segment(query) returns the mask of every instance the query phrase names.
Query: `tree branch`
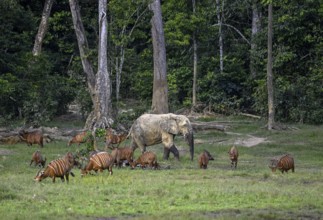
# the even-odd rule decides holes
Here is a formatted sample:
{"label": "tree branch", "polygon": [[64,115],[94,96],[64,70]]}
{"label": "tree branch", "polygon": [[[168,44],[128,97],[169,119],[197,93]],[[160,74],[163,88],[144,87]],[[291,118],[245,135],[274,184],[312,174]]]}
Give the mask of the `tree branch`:
{"label": "tree branch", "polygon": [[[236,28],[233,26],[228,24],[222,23],[221,25],[229,27],[235,30],[242,38],[244,40],[250,45],[251,45],[250,41]],[[214,26],[219,26],[219,24],[213,24],[215,25],[211,25]]]}

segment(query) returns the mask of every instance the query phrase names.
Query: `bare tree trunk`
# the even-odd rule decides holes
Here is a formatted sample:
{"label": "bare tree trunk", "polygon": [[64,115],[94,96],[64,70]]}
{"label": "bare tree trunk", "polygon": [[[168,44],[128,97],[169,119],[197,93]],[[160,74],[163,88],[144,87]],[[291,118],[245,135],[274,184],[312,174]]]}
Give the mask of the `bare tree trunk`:
{"label": "bare tree trunk", "polygon": [[117,102],[119,101],[121,80],[122,71],[124,62],[125,55],[124,54],[124,50],[125,50],[123,45],[121,45],[120,48],[120,57],[117,57],[116,60],[116,67],[115,65],[116,71],[116,98]]}
{"label": "bare tree trunk", "polygon": [[167,81],[166,58],[166,52],[164,34],[161,9],[160,0],[154,0],[149,6],[153,12],[153,16],[151,20],[152,27],[151,32],[152,30],[153,51],[154,63],[154,78],[153,87],[152,108],[152,112],[158,114],[165,113],[169,113],[168,98],[168,85]]}
{"label": "bare tree trunk", "polygon": [[255,66],[256,60],[255,61],[257,49],[257,45],[255,41],[256,36],[259,32],[261,27],[260,18],[261,20],[261,13],[258,8],[258,5],[256,0],[254,0],[252,4],[252,23],[251,42],[251,47],[250,70],[252,77],[256,77],[256,75],[257,75]]}
{"label": "bare tree trunk", "polygon": [[98,8],[99,12],[99,40],[98,63],[98,70],[96,79],[95,90],[95,97],[93,118],[91,123],[92,127],[92,134],[94,142],[94,149],[97,150],[96,133],[96,129],[100,128],[104,129],[108,127],[111,127],[114,122],[112,115],[112,111],[111,94],[112,91],[111,86],[110,76],[108,71],[107,46],[107,18],[106,14],[107,10],[107,0],[100,0]]}
{"label": "bare tree trunk", "polygon": [[112,114],[111,91],[112,91],[111,86],[110,76],[108,71],[107,54],[107,19],[106,15],[107,9],[107,0],[100,0],[99,3],[99,42],[98,65],[98,71],[96,79],[95,96],[96,94],[94,109],[96,117],[95,128],[104,128],[109,127],[113,124]]}
{"label": "bare tree trunk", "polygon": [[54,0],[45,0],[41,21],[38,30],[38,32],[35,39],[33,50],[32,52],[34,56],[38,56],[41,52],[42,48],[42,44],[48,27],[48,22]]}
{"label": "bare tree trunk", "polygon": [[78,42],[83,68],[87,76],[88,85],[94,106],[94,110],[90,114],[87,119],[85,126],[86,129],[91,129],[94,137],[94,149],[97,149],[96,139],[95,137],[97,128],[102,128],[111,127],[114,121],[112,115],[111,90],[111,83],[108,70],[107,55],[107,20],[106,16],[107,6],[107,0],[99,1],[99,41],[98,64],[98,71],[96,76],[95,76],[92,65],[88,58],[89,49],[85,32],[81,18],[79,6],[77,0],[69,0],[75,30]]}
{"label": "bare tree trunk", "polygon": [[268,101],[268,130],[272,130],[274,125],[274,118],[275,114],[274,107],[274,96],[273,79],[272,60],[272,48],[273,24],[273,18],[272,3],[269,3],[268,8],[268,51],[267,70],[267,81]]}
{"label": "bare tree trunk", "polygon": [[[194,30],[193,37],[193,86],[192,91],[193,95],[192,100],[192,105],[195,106],[196,106],[197,101],[196,94],[197,75],[197,44],[196,37],[196,33]],[[193,9],[193,13],[195,16],[196,10],[196,4],[195,0],[192,0]]]}
{"label": "bare tree trunk", "polygon": [[219,30],[219,47],[220,63],[220,72],[223,73],[224,66],[223,63],[223,44],[222,27],[222,17],[221,12],[223,8],[223,3],[219,1],[221,0],[216,0],[217,8],[217,15]]}
{"label": "bare tree trunk", "polygon": [[91,63],[89,59],[88,58],[89,52],[89,48],[82,21],[80,11],[79,5],[77,0],[69,0],[70,7],[74,26],[75,31],[78,43],[79,50],[83,69],[87,77],[87,81],[88,87],[89,88],[93,104],[95,101],[95,76],[93,68]]}

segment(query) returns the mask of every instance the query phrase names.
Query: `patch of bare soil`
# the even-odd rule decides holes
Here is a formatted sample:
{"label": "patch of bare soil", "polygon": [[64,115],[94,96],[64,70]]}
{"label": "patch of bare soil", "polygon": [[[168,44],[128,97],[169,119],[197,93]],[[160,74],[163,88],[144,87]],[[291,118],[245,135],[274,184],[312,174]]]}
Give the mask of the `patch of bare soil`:
{"label": "patch of bare soil", "polygon": [[253,147],[259,145],[259,144],[269,142],[266,138],[253,136],[254,135],[246,135],[238,133],[228,132],[226,132],[227,134],[236,136],[238,137],[232,137],[225,139],[220,139],[208,140],[196,139],[194,140],[195,144],[202,144],[207,142],[208,143],[213,144],[217,143],[219,144],[232,145],[248,147]]}
{"label": "patch of bare soil", "polygon": [[248,147],[252,147],[265,142],[269,142],[266,139],[266,138],[255,137],[250,135],[247,136],[249,137],[243,138],[238,138],[235,142],[234,140],[234,145],[236,145]]}
{"label": "patch of bare soil", "polygon": [[269,142],[266,138],[253,136],[254,135],[249,135],[243,136],[243,134],[230,132],[227,132],[227,134],[236,135],[238,136],[233,142],[232,144],[235,145],[248,147],[252,147],[257,145],[263,143]]}

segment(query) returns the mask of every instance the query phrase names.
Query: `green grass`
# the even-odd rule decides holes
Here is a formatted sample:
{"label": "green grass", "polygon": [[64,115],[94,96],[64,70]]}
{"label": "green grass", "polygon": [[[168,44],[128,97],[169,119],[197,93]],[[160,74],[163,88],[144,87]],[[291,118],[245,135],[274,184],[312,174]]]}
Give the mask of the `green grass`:
{"label": "green grass", "polygon": [[[292,219],[319,219],[323,214],[323,183],[322,179],[323,155],[323,127],[303,125],[297,130],[276,131],[270,132],[263,129],[264,123],[256,122],[245,124],[236,124],[229,129],[230,135],[215,131],[206,131],[195,133],[195,139],[201,141],[195,145],[195,158],[193,162],[189,160],[188,146],[183,142],[183,138],[178,137],[175,141],[181,153],[181,158],[178,162],[171,156],[170,161],[162,161],[162,154],[163,150],[161,145],[153,146],[147,149],[157,153],[162,168],[170,167],[169,169],[153,170],[142,170],[138,168],[132,171],[128,168],[114,169],[114,174],[110,177],[107,171],[96,175],[81,178],[79,170],[74,169],[75,177],[70,177],[70,183],[66,184],[57,179],[54,185],[49,177],[40,183],[32,181],[39,168],[29,166],[31,156],[38,146],[28,147],[24,144],[10,145],[0,145],[0,219],[158,219]],[[233,133],[240,133],[240,138],[250,134],[257,137],[266,137],[268,142],[252,147],[246,147],[238,146],[240,156],[237,170],[231,170],[227,152],[231,146],[228,141],[233,141],[238,137]],[[280,172],[272,173],[268,166],[269,157],[289,152],[294,156],[296,169],[295,173],[281,174]],[[65,142],[54,142],[47,144],[41,150],[49,161],[62,156],[68,151],[74,152],[78,149],[76,145],[68,148]],[[216,160],[210,162],[207,170],[199,170],[197,164],[197,155],[207,148]],[[11,154],[5,155],[1,154],[1,150],[10,150]],[[139,156],[139,150],[135,150],[135,156]],[[227,142],[216,142],[223,139]]]}

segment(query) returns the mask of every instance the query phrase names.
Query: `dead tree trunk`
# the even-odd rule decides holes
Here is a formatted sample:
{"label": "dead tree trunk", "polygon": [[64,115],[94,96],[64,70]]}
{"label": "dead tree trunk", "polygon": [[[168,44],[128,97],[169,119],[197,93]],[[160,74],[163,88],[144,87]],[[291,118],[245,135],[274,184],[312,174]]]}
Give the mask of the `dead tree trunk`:
{"label": "dead tree trunk", "polygon": [[[192,106],[196,106],[197,101],[196,94],[197,75],[197,44],[196,35],[196,31],[194,31],[193,36],[193,86],[192,91],[193,95],[192,100]],[[192,0],[193,9],[193,13],[195,16],[196,10],[196,4],[195,0]]]}
{"label": "dead tree trunk", "polygon": [[151,27],[152,35],[153,46],[154,72],[153,91],[152,104],[152,112],[158,114],[165,113],[169,113],[168,98],[168,85],[167,81],[166,58],[166,52],[163,26],[161,9],[160,0],[152,0],[154,1],[150,4],[150,8],[153,12],[153,16],[151,20],[152,29]]}

